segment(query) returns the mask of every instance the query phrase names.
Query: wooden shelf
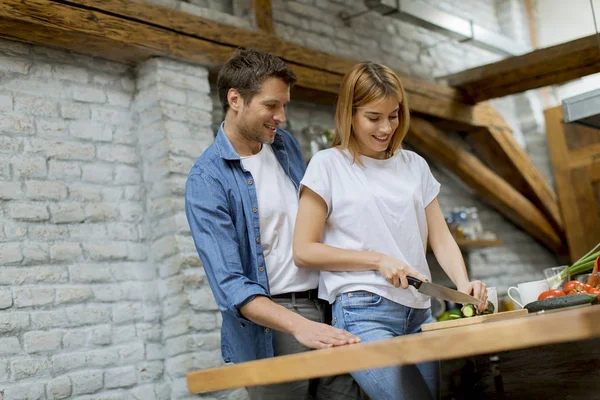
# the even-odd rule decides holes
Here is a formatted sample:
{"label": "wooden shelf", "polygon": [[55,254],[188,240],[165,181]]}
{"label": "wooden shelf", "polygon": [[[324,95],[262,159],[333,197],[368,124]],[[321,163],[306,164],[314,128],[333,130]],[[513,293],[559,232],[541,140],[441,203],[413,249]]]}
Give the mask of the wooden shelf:
{"label": "wooden shelf", "polygon": [[[489,247],[499,247],[504,245],[504,241],[500,239],[490,240],[479,239],[475,240],[463,239],[459,239],[455,238],[458,245],[461,250],[465,251],[484,248]],[[433,252],[428,243],[427,252]]]}
{"label": "wooden shelf", "polygon": [[490,240],[479,239],[475,240],[461,239],[456,239],[458,245],[462,250],[475,249],[489,247],[496,247],[503,246],[504,242],[500,239]]}

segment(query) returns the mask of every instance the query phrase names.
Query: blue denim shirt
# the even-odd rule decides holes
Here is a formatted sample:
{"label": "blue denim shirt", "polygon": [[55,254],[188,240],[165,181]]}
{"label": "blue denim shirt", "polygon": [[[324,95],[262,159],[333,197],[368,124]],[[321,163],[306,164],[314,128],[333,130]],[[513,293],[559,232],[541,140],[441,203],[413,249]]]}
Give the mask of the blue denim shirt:
{"label": "blue denim shirt", "polygon": [[[224,361],[237,363],[274,356],[274,341],[273,332],[253,323],[242,316],[239,309],[258,295],[270,297],[267,271],[261,245],[257,196],[253,178],[250,172],[244,169],[239,156],[225,134],[222,123],[215,140],[194,164],[188,177],[185,196],[186,213],[196,247],[218,306],[222,314],[221,347]],[[278,129],[272,147],[279,162],[297,188],[306,169],[298,144],[289,132]]]}

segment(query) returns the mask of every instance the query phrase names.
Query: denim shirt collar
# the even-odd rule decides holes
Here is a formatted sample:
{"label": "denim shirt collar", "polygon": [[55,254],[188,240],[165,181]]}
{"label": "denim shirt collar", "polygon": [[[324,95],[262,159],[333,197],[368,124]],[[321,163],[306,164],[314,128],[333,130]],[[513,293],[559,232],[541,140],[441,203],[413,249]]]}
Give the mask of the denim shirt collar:
{"label": "denim shirt collar", "polygon": [[[224,131],[224,122],[222,122],[219,128],[217,135],[215,139],[215,144],[221,157],[226,160],[239,160],[241,159],[239,155],[226,135]],[[277,130],[275,137],[273,144],[272,143],[273,148],[276,152],[285,150],[284,140],[281,134]]]}

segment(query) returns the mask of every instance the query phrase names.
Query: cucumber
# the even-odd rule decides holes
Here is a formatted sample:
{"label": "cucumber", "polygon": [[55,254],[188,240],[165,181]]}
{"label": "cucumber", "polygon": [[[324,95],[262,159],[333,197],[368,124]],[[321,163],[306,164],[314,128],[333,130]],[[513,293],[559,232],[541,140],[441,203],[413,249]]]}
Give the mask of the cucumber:
{"label": "cucumber", "polygon": [[533,313],[546,310],[558,309],[561,308],[586,304],[596,304],[598,301],[598,296],[589,294],[576,294],[564,296],[549,298],[542,300],[531,302],[524,307],[529,313]]}
{"label": "cucumber", "polygon": [[465,304],[461,310],[462,315],[465,317],[472,317],[476,314],[476,310],[474,305],[472,304],[467,304],[466,306]]}
{"label": "cucumber", "polygon": [[461,315],[460,310],[454,309],[445,312],[440,315],[437,319],[437,321],[444,321],[457,319],[461,318]]}
{"label": "cucumber", "polygon": [[494,313],[495,307],[493,303],[488,301],[488,304],[485,310],[481,312],[481,315],[486,315]]}

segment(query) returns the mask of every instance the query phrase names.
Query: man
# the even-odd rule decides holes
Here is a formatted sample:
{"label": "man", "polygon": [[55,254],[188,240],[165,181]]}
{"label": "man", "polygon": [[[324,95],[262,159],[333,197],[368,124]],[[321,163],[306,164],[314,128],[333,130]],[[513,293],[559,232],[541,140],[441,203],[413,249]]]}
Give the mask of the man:
{"label": "man", "polygon": [[[290,89],[296,81],[296,75],[282,60],[267,53],[251,50],[238,50],[220,71],[217,84],[219,96],[225,116],[214,143],[198,159],[190,172],[186,186],[186,213],[197,249],[204,266],[208,280],[223,317],[221,336],[224,362],[237,363],[314,349],[357,343],[359,339],[347,332],[323,323],[323,310],[317,300],[318,271],[296,268],[292,256],[292,239],[298,203],[297,192],[305,167],[298,144],[288,132],[277,127],[285,121],[285,108],[290,99]],[[340,377],[248,388],[251,399],[359,399],[359,389],[348,374]]]}

